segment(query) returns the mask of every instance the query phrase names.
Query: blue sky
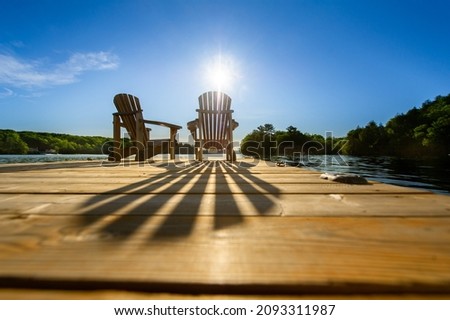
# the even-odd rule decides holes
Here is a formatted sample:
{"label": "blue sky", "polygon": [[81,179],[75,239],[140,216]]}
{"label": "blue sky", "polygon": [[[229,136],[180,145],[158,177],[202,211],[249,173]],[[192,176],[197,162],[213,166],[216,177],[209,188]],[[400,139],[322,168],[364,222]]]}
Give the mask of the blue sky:
{"label": "blue sky", "polygon": [[[202,93],[220,87],[233,98],[234,115],[240,126],[235,132],[235,138],[240,139],[261,124],[270,123],[282,131],[291,124],[303,132],[322,134],[331,130],[338,138],[357,126],[364,126],[372,120],[383,124],[392,117],[437,96],[450,94],[450,1],[341,0],[215,1],[128,0],[12,1],[0,0],[2,16],[0,23],[0,128],[7,129],[108,136],[112,136],[113,95],[124,91],[140,97],[145,118],[181,124],[180,140],[187,141],[186,122],[196,117],[197,98]],[[166,136],[165,130],[154,129],[154,138]],[[217,83],[218,71],[223,82]]]}

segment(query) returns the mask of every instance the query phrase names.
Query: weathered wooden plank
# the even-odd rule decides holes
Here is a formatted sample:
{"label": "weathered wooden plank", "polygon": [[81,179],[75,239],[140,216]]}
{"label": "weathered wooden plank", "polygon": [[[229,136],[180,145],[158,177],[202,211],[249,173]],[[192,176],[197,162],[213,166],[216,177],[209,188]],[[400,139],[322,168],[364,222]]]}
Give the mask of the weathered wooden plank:
{"label": "weathered wooden plank", "polygon": [[97,166],[93,168],[62,169],[51,168],[38,170],[16,170],[12,169],[7,171],[0,171],[1,175],[6,177],[10,176],[14,176],[18,174],[25,177],[29,176],[58,177],[107,177],[113,175],[119,177],[125,177],[148,176],[160,174],[247,174],[259,175],[264,174],[270,176],[274,176],[279,175],[283,176],[290,175],[300,176],[307,175],[315,175],[319,176],[321,172],[298,168],[294,168],[290,170],[281,169],[267,170],[259,170],[255,169],[249,170],[244,169],[230,170],[226,170],[215,168],[204,167],[186,168],[172,168],[168,169],[151,167],[105,167]]}
{"label": "weathered wooden plank", "polygon": [[2,249],[1,253],[0,278],[11,285],[23,281],[37,281],[37,285],[58,284],[81,288],[92,283],[100,287],[123,289],[124,287],[148,290],[185,290],[189,292],[226,292],[228,285],[231,291],[278,293],[401,293],[450,293],[450,218],[380,218],[366,217],[356,218],[252,217],[184,217],[155,219],[132,216],[119,217],[107,216],[88,227],[75,217],[32,216],[27,219],[3,218],[0,227]]}
{"label": "weathered wooden plank", "polygon": [[317,215],[330,216],[387,216],[426,216],[430,217],[437,216],[450,216],[450,197],[446,196],[431,194],[331,194],[315,195],[287,195],[282,197],[283,214],[289,216],[289,215],[312,216]]}
{"label": "weathered wooden plank", "polygon": [[[157,182],[157,179],[163,177],[170,181],[182,177],[189,177],[192,179],[196,178],[198,182],[206,182],[211,174],[185,173],[170,173],[132,172],[122,174],[118,172],[106,172],[102,174],[97,172],[88,172],[81,170],[80,171],[60,173],[23,172],[19,173],[2,173],[1,178],[0,185],[5,185],[19,183],[29,183],[44,182],[43,179],[50,182],[73,183],[87,182],[95,184],[104,183],[133,183],[141,181]],[[224,174],[219,173],[213,174],[219,178],[228,177],[229,183],[233,183],[234,179],[239,179],[239,177],[254,176],[268,183],[331,183],[331,181],[320,178],[320,173],[309,172],[298,174],[260,174],[256,175],[248,173]]]}
{"label": "weathered wooden plank", "polygon": [[243,292],[231,294],[232,293],[209,294],[195,293],[174,293],[143,291],[136,291],[111,289],[105,290],[92,289],[84,290],[65,290],[61,288],[49,288],[47,282],[47,288],[38,287],[29,285],[22,288],[18,288],[0,289],[0,299],[5,300],[344,300],[348,299],[369,300],[441,300],[450,300],[450,294],[423,293],[419,294],[400,293],[394,294],[390,293],[378,294],[353,294],[349,295],[339,294],[334,295],[325,293],[291,294],[247,294]]}
{"label": "weathered wooden plank", "polygon": [[191,194],[187,188],[175,194],[92,194],[0,194],[0,214],[31,215],[35,214],[72,215],[190,215],[198,216],[209,215],[221,215],[240,216],[249,215],[262,216],[266,215],[307,216],[450,216],[450,197],[427,194],[211,194],[201,193]]}
{"label": "weathered wooden plank", "polygon": [[202,179],[199,183],[196,177],[181,178],[173,181],[162,181],[152,182],[152,180],[142,180],[127,184],[114,182],[106,183],[107,182],[99,183],[62,181],[58,183],[51,181],[37,181],[33,183],[26,183],[20,182],[12,184],[0,184],[0,193],[8,194],[11,193],[33,193],[37,194],[56,193],[62,194],[69,193],[84,193],[88,194],[95,193],[111,193],[156,194],[166,193],[171,194],[175,193],[182,194],[262,194],[326,194],[335,193],[350,194],[383,193],[396,194],[418,194],[431,193],[423,190],[382,184],[354,185],[330,182],[328,183],[281,183],[273,184],[260,180],[256,183],[245,177],[227,178],[221,178],[216,176],[212,176],[207,179]]}
{"label": "weathered wooden plank", "polygon": [[0,192],[7,193],[135,193],[143,194],[154,193],[184,193],[180,190],[189,190],[189,193],[246,194],[268,193],[275,194],[317,194],[344,193],[425,193],[426,191],[371,182],[366,185],[352,185],[332,182],[318,178],[321,174],[303,170],[296,170],[299,174],[282,173],[274,174],[263,173],[255,174],[245,171],[233,173],[213,173],[206,171],[200,174],[182,170],[178,172],[153,172],[149,173],[143,172],[136,173],[132,171],[132,176],[119,176],[117,171],[107,172],[106,176],[97,174],[93,175],[85,169],[81,169],[73,174],[57,172],[52,175],[37,172],[15,173],[5,174],[0,184]]}
{"label": "weathered wooden plank", "polygon": [[250,172],[254,174],[264,173],[277,174],[296,173],[294,174],[309,173],[314,173],[314,168],[290,167],[278,167],[275,163],[256,160],[252,160],[238,161],[232,164],[218,161],[208,161],[200,163],[195,161],[176,161],[166,160],[168,161],[146,162],[141,162],[129,161],[118,163],[103,161],[77,161],[65,162],[43,163],[11,164],[0,164],[0,173],[19,172],[40,172],[44,173],[53,172],[64,174],[69,174],[75,172],[86,171],[94,173],[110,172],[119,173],[128,173],[137,171],[148,172],[169,172],[202,173],[206,172],[213,173],[225,173]]}

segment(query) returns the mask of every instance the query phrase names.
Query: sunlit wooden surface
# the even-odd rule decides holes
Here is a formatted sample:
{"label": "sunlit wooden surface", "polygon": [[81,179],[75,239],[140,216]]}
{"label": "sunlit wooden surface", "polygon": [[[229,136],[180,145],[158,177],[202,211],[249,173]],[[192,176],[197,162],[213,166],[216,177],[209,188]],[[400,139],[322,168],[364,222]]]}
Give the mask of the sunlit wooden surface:
{"label": "sunlit wooden surface", "polygon": [[0,298],[84,298],[95,299],[204,297],[211,298],[279,297],[283,298],[318,297],[354,298],[372,296],[395,298],[423,298],[450,297],[450,197],[413,189],[372,182],[366,185],[350,185],[319,179],[320,172],[247,160],[233,164],[219,161],[191,162],[122,163],[117,165],[92,161],[59,163],[0,165]]}

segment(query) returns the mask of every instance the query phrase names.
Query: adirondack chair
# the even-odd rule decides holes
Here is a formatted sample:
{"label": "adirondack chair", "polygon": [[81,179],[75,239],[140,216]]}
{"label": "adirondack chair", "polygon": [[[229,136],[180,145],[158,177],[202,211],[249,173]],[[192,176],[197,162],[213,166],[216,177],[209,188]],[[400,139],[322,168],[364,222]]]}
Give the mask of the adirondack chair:
{"label": "adirondack chair", "polygon": [[[118,112],[113,113],[113,132],[114,146],[113,150],[109,155],[109,161],[119,161],[123,158],[136,154],[135,161],[142,161],[152,157],[157,154],[164,152],[170,152],[170,159],[175,159],[175,140],[177,131],[183,127],[177,125],[159,121],[145,120],[143,117],[143,112],[138,98],[129,94],[122,93],[116,95],[113,100]],[[170,129],[170,139],[160,139],[150,140],[150,133],[151,129],[146,127],[145,124],[167,127]],[[126,147],[121,144],[121,127],[125,128],[129,135],[131,146]]]}
{"label": "adirondack chair", "polygon": [[226,149],[226,159],[229,161],[236,161],[236,155],[233,149],[233,130],[238,127],[238,123],[232,118],[231,99],[227,94],[216,91],[210,91],[199,96],[199,109],[195,109],[198,113],[198,118],[192,121],[188,122],[187,126],[195,142],[196,156],[196,160],[203,161],[203,149],[207,149],[213,147],[219,150]]}

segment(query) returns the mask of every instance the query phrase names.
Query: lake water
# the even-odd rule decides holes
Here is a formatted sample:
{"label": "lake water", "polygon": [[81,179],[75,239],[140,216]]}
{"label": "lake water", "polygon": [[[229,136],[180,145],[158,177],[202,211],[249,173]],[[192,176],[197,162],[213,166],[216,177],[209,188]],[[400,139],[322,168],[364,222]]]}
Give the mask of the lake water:
{"label": "lake water", "polygon": [[88,154],[78,154],[74,155],[56,154],[37,154],[35,155],[0,155],[0,164],[11,163],[27,163],[48,162],[71,161],[94,160],[107,160],[107,156],[103,155],[95,154],[96,155]]}
{"label": "lake water", "polygon": [[330,156],[313,156],[309,158],[310,162],[304,162],[305,166],[315,170],[332,173],[351,173],[358,174],[369,180],[373,180],[396,185],[425,189],[437,193],[450,195],[450,157],[443,159],[411,159],[392,157],[368,157],[340,156],[337,158]]}
{"label": "lake water", "polygon": [[[450,195],[450,157],[443,159],[407,159],[391,157],[382,157],[326,156],[311,156],[306,159],[302,159],[302,167],[313,170],[332,173],[351,173],[358,174],[368,179],[403,186],[425,189],[437,193]],[[69,155],[49,154],[51,155],[0,155],[0,164],[15,163],[47,162],[66,161],[99,160],[107,160],[107,155],[93,155],[89,154]],[[216,155],[208,156],[212,159],[220,159],[223,157]],[[189,155],[189,158],[193,160],[193,155]],[[186,159],[188,156],[181,156]]]}

